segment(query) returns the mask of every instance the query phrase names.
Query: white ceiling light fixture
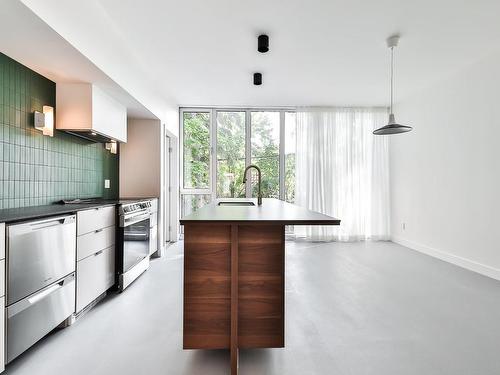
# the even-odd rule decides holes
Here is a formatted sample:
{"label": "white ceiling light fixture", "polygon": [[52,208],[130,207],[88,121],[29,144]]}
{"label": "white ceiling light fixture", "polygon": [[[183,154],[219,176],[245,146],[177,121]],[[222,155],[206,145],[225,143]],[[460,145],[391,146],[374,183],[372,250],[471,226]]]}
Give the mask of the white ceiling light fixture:
{"label": "white ceiling light fixture", "polygon": [[387,135],[398,134],[408,132],[414,129],[410,126],[404,125],[396,123],[395,118],[393,111],[394,75],[394,49],[398,44],[400,37],[399,35],[393,35],[387,39],[387,45],[390,49],[391,53],[390,77],[390,111],[388,124],[373,131],[373,135]]}

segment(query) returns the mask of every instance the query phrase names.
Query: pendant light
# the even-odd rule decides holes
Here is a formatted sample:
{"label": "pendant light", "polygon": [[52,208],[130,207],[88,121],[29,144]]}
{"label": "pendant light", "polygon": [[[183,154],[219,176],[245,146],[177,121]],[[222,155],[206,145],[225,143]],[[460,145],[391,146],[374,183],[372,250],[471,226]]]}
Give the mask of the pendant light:
{"label": "pendant light", "polygon": [[387,38],[387,45],[390,49],[391,53],[391,60],[390,73],[391,77],[390,84],[390,112],[389,117],[388,124],[373,131],[373,135],[387,135],[403,133],[411,131],[413,128],[409,126],[396,123],[394,114],[393,113],[393,106],[394,66],[394,48],[398,45],[399,39],[399,35],[395,35]]}

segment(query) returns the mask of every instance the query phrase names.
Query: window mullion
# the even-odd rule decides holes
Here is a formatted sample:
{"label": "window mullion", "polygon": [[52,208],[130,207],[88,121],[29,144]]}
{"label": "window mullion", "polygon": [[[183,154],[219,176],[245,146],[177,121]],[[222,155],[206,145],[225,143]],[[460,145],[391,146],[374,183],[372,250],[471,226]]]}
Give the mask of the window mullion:
{"label": "window mullion", "polygon": [[282,201],[285,199],[285,111],[280,111],[280,122],[279,145],[279,197]]}
{"label": "window mullion", "polygon": [[[245,112],[245,168],[251,164],[251,113],[248,109]],[[245,188],[245,194],[247,198],[251,198],[252,188],[251,190],[252,180],[250,177],[247,181]]]}
{"label": "window mullion", "polygon": [[217,195],[217,120],[216,115],[217,117],[217,112],[214,108],[211,111],[210,133],[211,151],[211,157],[210,161],[211,165],[210,177],[211,183],[211,196],[212,200],[216,199]]}

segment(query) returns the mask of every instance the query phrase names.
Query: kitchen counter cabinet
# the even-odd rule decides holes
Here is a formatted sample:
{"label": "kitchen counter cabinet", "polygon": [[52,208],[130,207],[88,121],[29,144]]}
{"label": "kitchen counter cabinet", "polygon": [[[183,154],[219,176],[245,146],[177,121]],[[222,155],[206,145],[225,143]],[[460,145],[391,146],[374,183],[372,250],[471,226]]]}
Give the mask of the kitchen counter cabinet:
{"label": "kitchen counter cabinet", "polygon": [[116,208],[113,206],[99,206],[91,209],[81,210],[77,212],[77,235],[79,236],[90,233],[97,233],[103,229],[111,226],[115,227],[116,217]]}
{"label": "kitchen counter cabinet", "polygon": [[219,201],[231,201],[227,199],[220,199],[179,220],[184,227],[184,304],[183,349],[231,349],[231,374],[238,374],[238,348],[279,348],[285,346],[285,287],[285,225],[339,225],[341,220],[274,199],[264,199],[262,206],[257,206],[256,200],[231,200],[235,202],[254,202],[255,206],[218,206]]}
{"label": "kitchen counter cabinet", "polygon": [[99,297],[115,284],[115,245],[108,248],[103,249],[77,262],[76,269],[77,280],[76,295],[76,314],[80,313],[86,307]]}
{"label": "kitchen counter cabinet", "polygon": [[94,301],[102,296],[110,288],[115,284],[115,258],[116,220],[116,208],[113,206],[106,206],[77,211],[77,247],[76,252],[77,256],[76,273],[77,278],[76,297],[76,314],[78,314]]}

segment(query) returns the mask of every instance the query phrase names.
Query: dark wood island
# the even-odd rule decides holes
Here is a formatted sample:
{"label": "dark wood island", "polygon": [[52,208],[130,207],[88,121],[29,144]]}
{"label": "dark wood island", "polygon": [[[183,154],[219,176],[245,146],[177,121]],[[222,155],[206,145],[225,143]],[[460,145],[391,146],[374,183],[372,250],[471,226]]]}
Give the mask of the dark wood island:
{"label": "dark wood island", "polygon": [[265,199],[260,207],[254,199],[220,199],[181,219],[180,223],[184,226],[184,306],[183,349],[231,349],[231,375],[238,373],[238,348],[284,348],[284,327],[285,225],[339,225],[341,220],[275,199]]}

